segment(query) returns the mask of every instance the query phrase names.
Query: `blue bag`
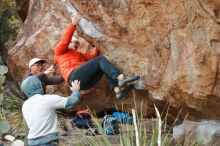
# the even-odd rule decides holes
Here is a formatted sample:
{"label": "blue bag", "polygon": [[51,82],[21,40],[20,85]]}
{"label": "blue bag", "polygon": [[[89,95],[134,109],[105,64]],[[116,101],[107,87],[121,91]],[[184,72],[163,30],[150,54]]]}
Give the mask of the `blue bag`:
{"label": "blue bag", "polygon": [[133,117],[129,115],[129,113],[115,112],[111,115],[114,117],[119,119],[117,120],[119,120],[121,124],[128,124],[132,125],[133,123]]}

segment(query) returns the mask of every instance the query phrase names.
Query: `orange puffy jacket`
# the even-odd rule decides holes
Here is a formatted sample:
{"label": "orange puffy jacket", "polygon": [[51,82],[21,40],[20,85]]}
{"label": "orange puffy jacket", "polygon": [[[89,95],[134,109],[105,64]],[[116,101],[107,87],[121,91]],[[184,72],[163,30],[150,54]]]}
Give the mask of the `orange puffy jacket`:
{"label": "orange puffy jacket", "polygon": [[60,41],[56,46],[55,50],[54,51],[54,63],[57,64],[58,64],[58,66],[64,79],[68,82],[68,78],[71,73],[72,72],[81,65],[88,61],[89,60],[94,58],[100,54],[100,52],[98,48],[93,48],[92,52],[90,53],[82,53],[74,49],[72,49],[68,48],[69,45],[71,41],[71,39],[76,28],[76,25],[70,24],[69,24],[63,36]]}

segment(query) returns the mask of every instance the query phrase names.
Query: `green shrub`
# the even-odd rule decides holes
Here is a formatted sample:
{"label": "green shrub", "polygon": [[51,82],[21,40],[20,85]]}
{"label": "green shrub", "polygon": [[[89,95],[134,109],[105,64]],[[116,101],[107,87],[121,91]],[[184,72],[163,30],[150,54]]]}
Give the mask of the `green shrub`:
{"label": "green shrub", "polygon": [[1,0],[0,9],[0,44],[3,44],[3,47],[8,48],[12,45],[16,37],[20,27],[21,27],[21,21],[17,14],[15,1],[13,0]]}
{"label": "green shrub", "polygon": [[0,137],[2,137],[2,135],[6,133],[10,130],[10,126],[8,121],[6,119],[5,112],[3,108],[3,98],[4,100],[3,93],[4,87],[3,85],[5,81],[5,77],[4,74],[8,72],[8,68],[5,66],[0,66]]}

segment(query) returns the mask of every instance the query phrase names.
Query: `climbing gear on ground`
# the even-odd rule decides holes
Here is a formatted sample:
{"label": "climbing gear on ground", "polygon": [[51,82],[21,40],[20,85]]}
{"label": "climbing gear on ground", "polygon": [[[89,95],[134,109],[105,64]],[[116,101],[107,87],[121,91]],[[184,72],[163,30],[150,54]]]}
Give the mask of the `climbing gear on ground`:
{"label": "climbing gear on ground", "polygon": [[119,127],[120,129],[119,123],[120,123],[118,119],[110,115],[106,115],[103,120],[102,125],[104,132],[106,135],[114,135],[119,134]]}
{"label": "climbing gear on ground", "polygon": [[118,82],[118,86],[121,87],[127,84],[128,83],[135,81],[140,79],[140,76],[136,75],[134,76],[128,77],[123,80],[119,80]]}
{"label": "climbing gear on ground", "polygon": [[114,112],[112,115],[112,116],[117,118],[119,120],[120,124],[127,124],[132,125],[133,123],[133,118],[130,114],[129,116],[129,113],[118,112]]}
{"label": "climbing gear on ground", "polygon": [[78,112],[77,112],[75,117],[73,118],[71,122],[72,126],[76,126],[78,128],[87,129],[92,125],[92,121],[91,114],[88,110],[83,110]]}

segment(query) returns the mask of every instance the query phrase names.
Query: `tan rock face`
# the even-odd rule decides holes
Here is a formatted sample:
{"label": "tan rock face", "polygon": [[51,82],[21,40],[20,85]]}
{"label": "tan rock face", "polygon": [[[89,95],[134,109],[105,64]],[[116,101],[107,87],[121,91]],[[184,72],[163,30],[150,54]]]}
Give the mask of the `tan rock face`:
{"label": "tan rock face", "polygon": [[[138,102],[143,99],[144,103],[148,102],[145,108],[148,111],[146,115],[151,113],[152,103],[156,98],[158,107],[162,110],[165,105],[164,103],[168,101],[171,107],[170,116],[175,119],[179,109],[183,108],[180,118],[184,118],[187,113],[189,113],[189,119],[212,118],[220,119],[220,115],[218,110],[220,91],[219,59],[220,47],[220,4],[219,0],[206,0],[190,1],[166,0],[162,1],[156,0],[114,0],[110,1],[106,0],[102,1],[98,0],[89,1],[77,0],[71,0],[72,5],[81,13],[84,19],[78,28],[78,34],[85,39],[81,42],[86,46],[89,44],[84,41],[86,40],[101,48],[102,53],[123,70],[128,75],[135,74],[139,74],[141,78],[136,87],[140,90],[134,91],[138,96]],[[66,7],[67,3],[56,1],[44,1],[42,0],[36,1],[31,0],[30,5],[29,12],[26,20],[18,36],[17,43],[9,52],[9,66],[14,77],[19,81],[30,58],[37,56],[47,58],[51,63],[53,59],[53,48],[63,33],[70,18]],[[114,107],[113,95],[109,91],[106,86],[105,81],[101,81],[94,90],[81,101],[92,106],[99,111],[107,107]],[[132,92],[124,102],[126,109],[130,110],[134,106]],[[67,91],[66,87],[59,90],[55,90],[57,93]],[[92,96],[96,99],[103,99],[94,102],[93,98],[87,96]],[[151,99],[147,94],[148,90],[150,94]]]}

